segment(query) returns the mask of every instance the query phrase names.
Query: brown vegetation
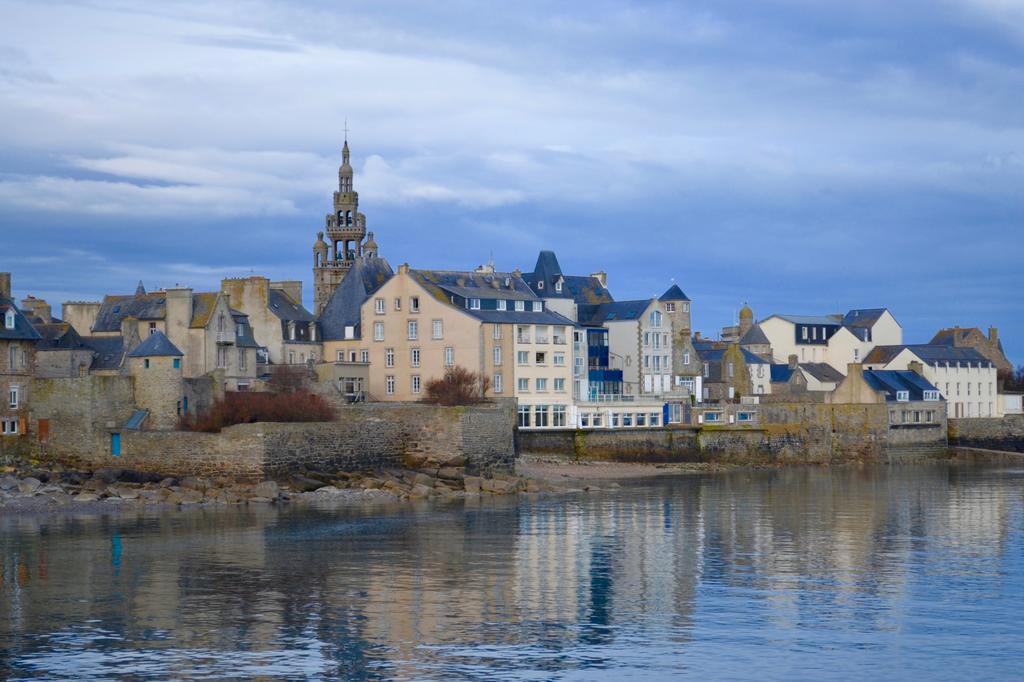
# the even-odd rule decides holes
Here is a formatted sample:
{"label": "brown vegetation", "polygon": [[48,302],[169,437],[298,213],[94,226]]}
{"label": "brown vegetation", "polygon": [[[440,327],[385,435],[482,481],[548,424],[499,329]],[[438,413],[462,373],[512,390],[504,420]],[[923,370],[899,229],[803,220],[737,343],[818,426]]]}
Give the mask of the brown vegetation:
{"label": "brown vegetation", "polygon": [[1002,386],[1002,390],[1012,392],[1024,392],[1024,365],[1020,365],[1014,370],[999,370],[998,377]]}
{"label": "brown vegetation", "polygon": [[333,421],[336,417],[335,409],[319,396],[303,389],[292,389],[278,392],[228,392],[223,400],[215,402],[209,409],[196,415],[184,415],[179,421],[179,428],[192,431],[219,432],[222,428],[236,424],[260,422],[322,422]]}
{"label": "brown vegetation", "polygon": [[468,405],[483,402],[485,394],[489,387],[489,379],[460,366],[448,368],[442,378],[428,381],[424,387],[425,393],[424,402],[447,406]]}

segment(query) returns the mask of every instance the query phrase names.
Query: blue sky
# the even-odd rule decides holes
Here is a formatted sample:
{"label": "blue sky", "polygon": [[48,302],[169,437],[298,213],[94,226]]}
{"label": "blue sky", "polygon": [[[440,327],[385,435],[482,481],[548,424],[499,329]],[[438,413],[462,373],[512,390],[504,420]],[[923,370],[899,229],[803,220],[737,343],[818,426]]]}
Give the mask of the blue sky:
{"label": "blue sky", "polygon": [[498,268],[530,270],[540,248],[554,248],[567,272],[605,271],[618,299],[659,295],[675,279],[694,300],[695,328],[712,335],[748,300],[756,314],[840,312],[852,307],[888,306],[904,326],[906,341],[925,342],[942,325],[998,326],[1010,359],[1024,363],[1024,297],[1020,296],[1024,216],[1024,6],[1020,0],[982,0],[826,3],[806,1],[652,3],[278,2],[159,3],[104,0],[71,3],[0,0],[0,227],[16,293],[46,296],[52,303],[131,291],[140,277],[152,288],[180,284],[212,289],[222,277],[256,273],[311,282],[311,246],[329,208],[346,117],[361,206],[386,258],[420,267],[472,268],[493,254]]}

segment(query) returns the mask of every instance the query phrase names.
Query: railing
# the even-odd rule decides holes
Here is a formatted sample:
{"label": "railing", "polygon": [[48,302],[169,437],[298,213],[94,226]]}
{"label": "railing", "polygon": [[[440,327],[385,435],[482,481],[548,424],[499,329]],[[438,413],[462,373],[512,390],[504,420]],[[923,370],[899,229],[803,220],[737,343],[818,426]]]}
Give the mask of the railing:
{"label": "railing", "polygon": [[233,333],[222,331],[218,331],[216,337],[216,343],[219,345],[232,345],[235,341],[235,337]]}
{"label": "railing", "polygon": [[624,394],[589,394],[587,402],[594,402],[598,403],[611,402],[631,402],[636,400],[636,396]]}

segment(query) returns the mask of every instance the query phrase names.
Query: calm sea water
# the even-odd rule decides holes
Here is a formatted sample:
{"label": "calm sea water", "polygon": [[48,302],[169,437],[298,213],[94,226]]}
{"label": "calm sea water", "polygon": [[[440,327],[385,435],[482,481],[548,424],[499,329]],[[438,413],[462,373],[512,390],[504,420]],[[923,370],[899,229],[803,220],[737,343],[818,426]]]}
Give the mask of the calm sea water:
{"label": "calm sea water", "polygon": [[268,508],[172,512],[146,516],[70,518],[11,516],[0,519],[0,679],[105,679],[342,678],[355,679],[769,679],[1021,679],[1024,675],[1024,469],[939,465],[748,472],[625,483],[621,490],[568,497],[486,501],[473,505],[400,507],[351,510]]}

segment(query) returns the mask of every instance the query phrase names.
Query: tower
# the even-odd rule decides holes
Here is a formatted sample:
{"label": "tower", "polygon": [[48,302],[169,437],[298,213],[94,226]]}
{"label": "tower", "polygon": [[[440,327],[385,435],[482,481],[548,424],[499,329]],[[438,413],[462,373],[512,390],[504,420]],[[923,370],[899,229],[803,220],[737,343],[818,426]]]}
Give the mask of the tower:
{"label": "tower", "polygon": [[356,259],[363,257],[365,251],[368,257],[377,257],[376,243],[368,251],[363,242],[367,234],[365,216],[358,209],[358,194],[353,187],[353,170],[350,164],[350,152],[346,137],[342,151],[342,163],[338,171],[338,190],[333,193],[333,211],[326,215],[324,231],[318,232],[317,239],[313,247],[314,299],[315,313],[319,314]]}

